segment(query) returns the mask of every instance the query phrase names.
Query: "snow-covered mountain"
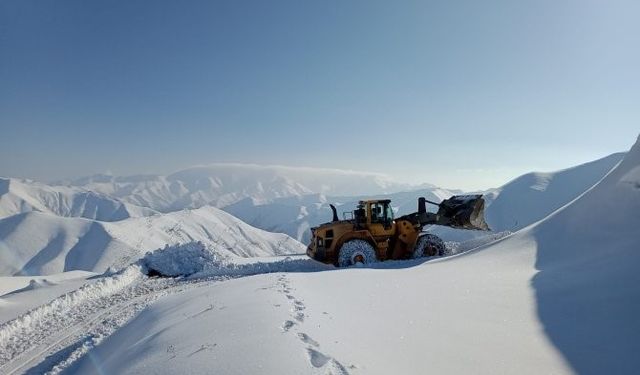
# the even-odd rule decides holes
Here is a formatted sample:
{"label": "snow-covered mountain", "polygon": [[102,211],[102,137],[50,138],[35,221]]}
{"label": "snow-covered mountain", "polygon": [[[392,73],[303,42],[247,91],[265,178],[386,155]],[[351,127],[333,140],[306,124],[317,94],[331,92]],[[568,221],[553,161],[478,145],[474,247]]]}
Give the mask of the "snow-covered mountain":
{"label": "snow-covered mountain", "polygon": [[143,256],[145,252],[171,244],[199,241],[216,249],[220,256],[235,256],[246,257],[289,254],[304,252],[304,247],[298,242],[283,234],[271,233],[254,228],[216,208],[208,206],[202,208],[140,218],[132,218],[114,222],[104,222],[81,218],[68,218],[40,212],[27,212],[0,220],[0,275],[44,275],[73,270],[102,272],[111,267],[123,267]]}
{"label": "snow-covered mountain", "polygon": [[31,211],[43,212],[66,217],[81,217],[105,221],[115,221],[133,217],[147,216],[156,213],[154,210],[119,201],[119,200],[97,192],[75,187],[57,186],[52,186],[33,181],[0,177],[0,218]]}
{"label": "snow-covered mountain", "polygon": [[[437,201],[461,192],[426,185],[421,191],[406,185],[396,183],[381,175],[350,171],[237,164],[216,164],[211,166],[190,168],[166,176],[148,175],[121,177],[98,175],[52,186],[34,182],[11,179],[0,179],[0,217],[34,210],[64,216],[83,217],[105,221],[115,221],[130,217],[146,216],[159,212],[172,212],[187,208],[198,208],[209,204],[219,207],[253,226],[269,231],[285,233],[305,243],[310,239],[309,228],[328,220],[331,216],[329,202],[338,205],[340,211],[351,211],[359,199],[381,197],[392,199],[398,216],[416,210],[416,197],[423,196]],[[499,188],[485,192],[487,221],[494,231],[517,230],[544,217],[573,199],[594,184],[622,158],[623,154],[614,154],[590,163],[552,173],[532,173],[519,177]],[[434,232],[452,240],[465,240],[478,234],[473,232],[434,228]],[[368,195],[340,195],[336,193],[363,191]]]}
{"label": "snow-covered mountain", "polygon": [[84,189],[104,194],[128,203],[153,209],[162,212],[168,212],[188,208],[196,208],[206,205],[224,207],[246,198],[250,198],[260,202],[264,202],[279,198],[318,193],[325,195],[338,195],[377,194],[407,190],[416,186],[394,182],[388,177],[380,174],[332,169],[268,166],[248,164],[212,164],[212,165],[189,168],[165,176],[155,175],[145,175],[122,177],[117,177],[106,175],[97,175],[70,181],[55,183],[59,185],[80,187]]}
{"label": "snow-covered mountain", "polygon": [[478,373],[635,374],[640,366],[640,320],[640,251],[640,138],[621,163],[594,187],[544,219],[504,239],[462,255],[426,262],[420,260],[389,262],[378,268],[357,268],[327,272],[267,274],[210,285],[169,296],[148,307],[70,368],[71,372],[87,374],[138,372],[176,373],[187,369],[194,373],[220,372],[247,373],[373,374]]}

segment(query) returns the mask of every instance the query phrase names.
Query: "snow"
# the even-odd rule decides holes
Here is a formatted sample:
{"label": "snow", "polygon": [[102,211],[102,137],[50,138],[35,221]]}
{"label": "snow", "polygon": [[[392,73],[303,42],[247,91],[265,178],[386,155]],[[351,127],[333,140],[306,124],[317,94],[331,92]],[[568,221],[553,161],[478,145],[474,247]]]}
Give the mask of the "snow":
{"label": "snow", "polygon": [[73,181],[59,182],[58,186],[72,186],[101,193],[130,204],[150,208],[164,213],[189,208],[197,208],[207,205],[222,207],[235,203],[245,198],[249,198],[264,202],[279,198],[318,193],[332,195],[352,195],[365,193],[380,194],[417,188],[407,184],[397,183],[387,176],[381,174],[333,169],[293,167],[229,163],[218,163],[209,165],[189,168],[175,172],[167,176],[155,175],[148,175],[117,177],[104,175],[90,176]]}
{"label": "snow", "polygon": [[[97,366],[83,359],[70,369],[69,373],[136,373],[140,372],[245,374],[254,373],[284,374],[289,373],[321,373],[332,368],[335,374],[345,366],[322,351],[312,337],[298,331],[303,319],[297,315],[297,311],[304,311],[304,302],[286,297],[291,295],[286,277],[282,274],[273,274],[268,277],[256,277],[233,280],[162,299],[151,308],[144,311],[126,326],[97,347],[93,354]],[[130,348],[123,352],[122,347]]]}
{"label": "snow", "polygon": [[[338,204],[340,211],[351,211],[359,200],[367,198],[387,198],[392,200],[397,216],[415,211],[417,196],[423,196],[436,202],[462,192],[429,186],[416,191],[417,187],[397,183],[382,175],[361,172],[323,169],[235,164],[216,164],[182,170],[167,176],[148,175],[121,177],[98,175],[55,185],[47,185],[31,181],[12,179],[0,179],[0,217],[35,211],[68,217],[81,217],[103,221],[116,221],[134,217],[157,215],[159,210],[166,213],[212,205],[219,207],[253,226],[269,231],[284,233],[306,244],[310,238],[310,228],[330,219],[329,203]],[[596,161],[562,171],[547,173],[533,173],[522,176],[497,189],[485,192],[487,221],[495,231],[515,231],[539,220],[573,199],[593,185],[622,159],[623,154],[615,154]],[[447,228],[433,228],[432,232],[447,240],[462,241],[481,235],[475,232],[451,230]],[[95,227],[93,231],[100,232],[101,228]]]}
{"label": "snow", "polygon": [[486,209],[486,221],[492,229],[499,231],[516,231],[529,225],[541,219],[568,203],[593,186],[618,164],[624,158],[624,153],[617,153],[598,160],[556,172],[547,173],[533,172],[519,177],[499,188],[491,190],[485,193]]}
{"label": "snow", "polygon": [[[515,231],[543,218],[572,200],[595,184],[621,160],[624,154],[619,153],[588,163],[561,171],[545,173],[531,173],[519,177],[501,187],[484,192],[486,204],[485,215],[490,228],[496,232]],[[330,220],[332,216],[329,203],[337,204],[338,211],[352,211],[360,200],[376,198],[391,200],[396,217],[417,211],[417,198],[422,196],[431,201],[440,201],[462,192],[431,187],[425,189],[385,194],[376,194],[352,196],[329,196],[317,194],[283,198],[264,201],[248,198],[223,208],[227,212],[256,227],[270,231],[285,233],[307,245],[310,239],[310,228]],[[462,241],[485,235],[481,232],[434,227],[428,230],[448,241]],[[430,204],[427,209],[436,210]]]}
{"label": "snow", "polygon": [[640,324],[640,275],[637,271],[640,264],[640,219],[639,140],[619,165],[592,188],[547,217],[515,233],[471,251],[442,259],[387,262],[374,268],[329,269],[318,272],[271,273],[211,284],[163,298],[150,306],[69,368],[69,373],[270,373],[349,373],[353,374],[490,373],[537,374],[541,373],[634,374],[640,366],[639,350]]}
{"label": "snow", "polygon": [[145,253],[165,246],[196,241],[200,241],[212,247],[221,257],[251,257],[303,253],[306,247],[284,234],[270,233],[252,227],[223,211],[208,206],[198,209],[140,218],[132,218],[111,223],[79,218],[66,218],[38,212],[28,212],[0,220],[0,275],[44,275],[72,270],[83,270],[101,273],[111,267],[122,268],[142,257]]}
{"label": "snow", "polygon": [[27,180],[0,178],[0,218],[33,211],[43,212],[68,217],[81,217],[105,221],[116,221],[131,217],[147,216],[156,213],[154,210],[125,203],[111,197],[76,187],[52,186]]}
{"label": "snow", "polygon": [[[203,207],[143,217],[123,217],[114,222],[97,219],[89,205],[68,205],[68,199],[40,199],[49,193],[33,193],[31,182],[0,180],[0,207],[13,215],[0,220],[0,275],[51,274],[46,276],[0,277],[0,373],[277,373],[290,374],[555,373],[636,373],[640,363],[640,320],[640,252],[640,139],[620,162],[621,154],[559,172],[528,174],[488,194],[487,213],[492,217],[495,233],[474,232],[473,239],[447,243],[456,256],[385,262],[366,267],[338,269],[315,262],[303,256],[304,246],[290,237],[257,229],[206,203],[222,204],[237,202],[226,209],[257,213],[251,219],[273,229],[303,233],[321,216],[335,196],[324,194],[337,189],[329,177],[346,175],[345,187],[359,179],[381,190],[397,187],[380,176],[347,172],[310,170],[306,180],[319,184],[313,192],[283,168],[212,166],[189,169],[171,176],[93,177],[69,187],[37,187],[80,194],[93,186],[116,202],[131,200],[160,207]],[[433,194],[436,201],[458,192],[428,187],[420,192],[394,193],[398,211],[415,209],[417,195]],[[350,210],[358,197],[352,195],[337,201]],[[79,268],[105,274],[63,272]],[[229,171],[235,168],[244,171],[234,178]],[[147,277],[150,271],[172,277]]]}
{"label": "snow", "polygon": [[266,257],[238,259],[225,259],[219,256],[215,250],[199,242],[194,242],[173,246],[169,246],[156,251],[147,253],[138,263],[142,266],[145,273],[153,272],[166,277],[188,276],[192,279],[218,277],[235,277],[278,272],[297,272],[301,271],[312,272],[326,270],[333,267],[315,262],[310,262],[306,255],[281,257]]}
{"label": "snow", "polygon": [[95,275],[94,273],[82,271],[72,271],[48,276],[28,277],[0,277],[0,324],[15,318],[33,308],[48,302],[61,295],[79,288],[89,281],[87,279]]}

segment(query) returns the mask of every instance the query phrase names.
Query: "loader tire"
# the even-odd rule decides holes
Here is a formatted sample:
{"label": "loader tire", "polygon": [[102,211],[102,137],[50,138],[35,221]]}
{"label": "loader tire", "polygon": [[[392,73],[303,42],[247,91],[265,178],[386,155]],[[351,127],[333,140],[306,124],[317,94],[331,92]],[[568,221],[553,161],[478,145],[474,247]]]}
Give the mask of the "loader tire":
{"label": "loader tire", "polygon": [[443,256],[450,255],[448,252],[443,240],[439,237],[435,235],[431,234],[424,234],[418,238],[414,251],[413,256],[415,258],[434,256]]}
{"label": "loader tire", "polygon": [[359,263],[366,265],[373,263],[377,261],[376,253],[374,247],[367,241],[359,239],[354,239],[344,243],[339,250],[338,261],[338,267],[347,267],[355,265]]}

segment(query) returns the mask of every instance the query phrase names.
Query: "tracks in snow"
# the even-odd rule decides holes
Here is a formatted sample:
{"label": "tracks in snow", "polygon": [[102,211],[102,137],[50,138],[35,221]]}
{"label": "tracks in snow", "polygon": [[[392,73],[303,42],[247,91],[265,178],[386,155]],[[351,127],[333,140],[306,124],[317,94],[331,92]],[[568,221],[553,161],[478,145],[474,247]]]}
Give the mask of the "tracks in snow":
{"label": "tracks in snow", "polygon": [[7,374],[31,373],[35,374],[47,373],[56,374],[67,368],[92,348],[125,324],[141,310],[162,296],[209,284],[216,280],[210,279],[183,281],[172,279],[146,278],[137,266],[131,266],[120,273],[66,294],[19,317],[0,326],[0,373]]}
{"label": "tracks in snow", "polygon": [[348,375],[349,373],[345,367],[336,359],[320,351],[320,344],[307,334],[296,327],[301,327],[306,317],[305,312],[306,307],[304,302],[295,297],[292,293],[292,288],[289,283],[288,277],[284,274],[278,277],[278,291],[284,294],[290,306],[291,319],[283,321],[282,326],[283,332],[288,333],[295,331],[298,339],[304,344],[307,356],[310,364],[314,370],[313,374],[334,375]]}

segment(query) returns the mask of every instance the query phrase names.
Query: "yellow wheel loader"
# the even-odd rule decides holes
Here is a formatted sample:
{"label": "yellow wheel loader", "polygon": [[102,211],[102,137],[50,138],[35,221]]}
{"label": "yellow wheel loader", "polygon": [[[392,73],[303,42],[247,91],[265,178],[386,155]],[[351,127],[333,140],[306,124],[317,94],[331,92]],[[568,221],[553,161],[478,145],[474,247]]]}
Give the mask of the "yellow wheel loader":
{"label": "yellow wheel loader", "polygon": [[[378,261],[416,258],[426,256],[444,256],[447,251],[443,241],[435,235],[422,233],[422,229],[428,225],[441,225],[455,228],[477,230],[489,230],[484,218],[484,201],[481,195],[461,195],[454,196],[439,203],[432,202],[422,197],[418,198],[418,211],[394,219],[393,211],[390,200],[369,200],[361,201],[353,212],[346,212],[344,220],[339,220],[335,206],[330,204],[333,214],[332,221],[311,229],[312,238],[307,250],[307,255],[317,261],[342,267],[358,264],[368,264]],[[434,213],[426,211],[426,203],[437,205],[439,210]]]}

